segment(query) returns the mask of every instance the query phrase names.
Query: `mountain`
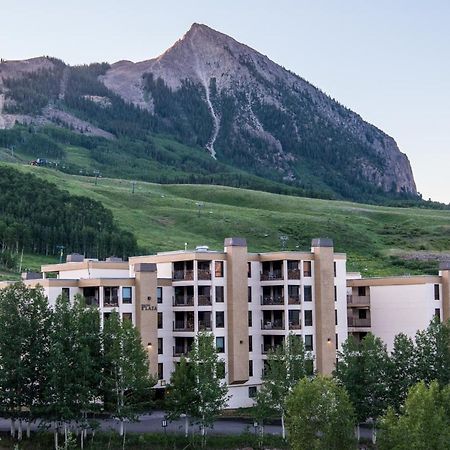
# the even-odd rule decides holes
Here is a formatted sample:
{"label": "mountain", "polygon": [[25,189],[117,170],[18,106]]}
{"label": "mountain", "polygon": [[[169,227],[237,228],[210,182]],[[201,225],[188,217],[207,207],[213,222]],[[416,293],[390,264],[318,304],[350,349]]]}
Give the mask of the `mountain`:
{"label": "mountain", "polygon": [[[44,141],[50,140],[62,150],[57,156],[78,170],[67,144],[85,149],[83,157],[105,174],[116,176],[119,169],[125,177],[162,182],[189,182],[223,184],[304,195],[382,202],[387,198],[417,198],[415,182],[407,156],[401,153],[393,139],[301,78],[278,65],[262,54],[204,25],[194,24],[184,36],[159,57],[141,62],[120,61],[112,65],[101,64],[71,67],[56,59],[41,58],[25,61],[7,61],[0,64],[0,128],[9,128],[17,122],[37,125]],[[83,134],[83,142],[76,138],[49,130],[55,124]],[[3,137],[3,142],[13,146],[31,139],[22,128],[19,137]],[[35,143],[27,145],[28,151],[40,144]]]}

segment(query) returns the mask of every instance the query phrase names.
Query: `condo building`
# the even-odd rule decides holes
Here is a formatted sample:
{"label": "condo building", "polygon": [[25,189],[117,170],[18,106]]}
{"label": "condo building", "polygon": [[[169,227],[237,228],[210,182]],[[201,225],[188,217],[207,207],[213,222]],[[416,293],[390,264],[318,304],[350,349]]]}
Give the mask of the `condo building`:
{"label": "condo building", "polygon": [[[335,366],[337,352],[350,333],[361,340],[369,331],[378,336],[391,348],[394,336],[400,332],[413,336],[418,329],[424,329],[436,313],[444,320],[449,319],[450,301],[449,279],[450,265],[443,265],[438,276],[402,277],[362,279],[360,274],[346,274],[346,254],[335,253],[331,239],[313,239],[310,252],[285,251],[265,253],[248,253],[246,240],[241,238],[226,238],[223,251],[213,251],[204,246],[189,250],[159,253],[155,255],[132,257],[126,262],[116,258],[99,261],[76,254],[68,255],[65,263],[42,266],[41,274],[24,274],[24,283],[31,287],[42,286],[52,306],[60,294],[72,299],[79,293],[85,297],[87,306],[98,307],[102,324],[114,310],[125,320],[130,320],[139,329],[143,343],[148,352],[150,369],[158,380],[157,388],[164,389],[180,357],[187,355],[198,331],[208,331],[214,335],[217,351],[225,366],[225,380],[229,389],[229,408],[251,406],[263,374],[267,353],[281,343],[291,332],[303,340],[306,349],[313,357],[315,371],[330,375]],[[0,288],[7,286],[9,282],[0,283]]]}

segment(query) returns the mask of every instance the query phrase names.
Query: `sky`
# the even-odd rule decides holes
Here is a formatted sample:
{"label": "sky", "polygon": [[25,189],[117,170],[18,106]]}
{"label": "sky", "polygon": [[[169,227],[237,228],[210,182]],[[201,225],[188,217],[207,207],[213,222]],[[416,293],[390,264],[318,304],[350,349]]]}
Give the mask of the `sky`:
{"label": "sky", "polygon": [[111,63],[123,59],[138,61],[152,58],[160,54],[184,34],[193,22],[203,23],[229,35],[266,55],[271,59],[301,76],[393,137],[410,159],[418,190],[425,197],[450,204],[450,0],[228,0],[224,1],[212,0],[121,0],[0,0],[0,57],[6,59],[21,59],[44,55],[57,57],[70,64],[78,64],[105,61]]}

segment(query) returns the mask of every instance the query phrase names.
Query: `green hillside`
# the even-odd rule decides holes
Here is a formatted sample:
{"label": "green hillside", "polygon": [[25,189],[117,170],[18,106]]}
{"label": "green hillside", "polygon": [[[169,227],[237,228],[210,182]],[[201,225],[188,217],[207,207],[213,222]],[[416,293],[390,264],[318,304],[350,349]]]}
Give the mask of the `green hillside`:
{"label": "green hillside", "polygon": [[336,250],[348,253],[348,270],[356,270],[371,276],[397,274],[436,273],[439,258],[450,257],[450,211],[430,210],[414,208],[392,208],[344,202],[293,197],[221,186],[181,185],[162,185],[140,182],[136,183],[134,195],[130,180],[112,179],[99,179],[96,186],[94,178],[70,175],[49,169],[13,164],[21,171],[35,174],[52,182],[73,194],[83,195],[99,201],[112,211],[119,226],[134,233],[138,240],[138,245],[147,253],[184,248],[186,242],[191,249],[198,245],[207,245],[214,249],[222,249],[224,236],[246,236],[250,251],[268,251],[281,249],[280,235],[288,236],[286,250],[308,250],[312,237],[333,237]]}

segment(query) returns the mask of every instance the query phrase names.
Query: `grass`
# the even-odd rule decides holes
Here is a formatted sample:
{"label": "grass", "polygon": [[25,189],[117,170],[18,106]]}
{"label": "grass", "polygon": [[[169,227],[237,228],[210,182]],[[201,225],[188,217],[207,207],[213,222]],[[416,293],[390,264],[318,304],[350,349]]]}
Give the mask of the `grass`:
{"label": "grass", "polygon": [[287,196],[220,186],[190,185],[163,185],[141,182],[137,183],[134,195],[129,180],[102,178],[96,186],[93,178],[67,175],[51,169],[14,164],[21,171],[35,174],[50,181],[74,194],[87,196],[100,201],[111,210],[119,224],[135,233],[140,246],[148,253],[184,248],[186,242],[191,249],[198,245],[207,245],[213,249],[223,249],[223,238],[231,236],[241,236],[247,239],[250,251],[271,251],[281,249],[280,236],[285,234],[289,238],[286,245],[287,250],[309,250],[312,237],[329,237],[334,240],[336,251],[348,253],[348,271],[359,271],[368,276],[381,276],[399,274],[436,273],[438,266],[437,259],[450,258],[450,211],[432,210],[413,208],[392,208],[338,201],[330,201]]}

